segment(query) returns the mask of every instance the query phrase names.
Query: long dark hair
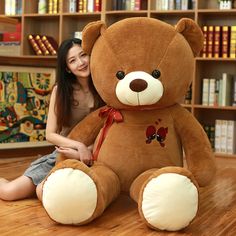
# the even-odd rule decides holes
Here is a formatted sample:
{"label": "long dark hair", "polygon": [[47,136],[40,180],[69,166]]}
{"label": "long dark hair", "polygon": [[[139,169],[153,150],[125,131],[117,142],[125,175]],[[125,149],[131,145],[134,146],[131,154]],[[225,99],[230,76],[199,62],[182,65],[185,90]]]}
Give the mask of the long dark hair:
{"label": "long dark hair", "polygon": [[[68,72],[66,60],[69,49],[73,47],[76,43],[81,46],[82,40],[75,38],[71,38],[73,39],[68,39],[62,42],[58,50],[57,63],[57,69],[56,80],[57,90],[55,104],[55,110],[57,117],[57,121],[58,129],[61,130],[63,126],[69,126],[69,122],[71,118],[72,114],[72,105],[74,100],[73,95],[73,84],[77,83],[76,76],[72,73]],[[98,94],[93,84],[91,77],[89,79],[89,85],[90,89],[93,94],[94,98],[94,109],[101,107],[104,103]]]}

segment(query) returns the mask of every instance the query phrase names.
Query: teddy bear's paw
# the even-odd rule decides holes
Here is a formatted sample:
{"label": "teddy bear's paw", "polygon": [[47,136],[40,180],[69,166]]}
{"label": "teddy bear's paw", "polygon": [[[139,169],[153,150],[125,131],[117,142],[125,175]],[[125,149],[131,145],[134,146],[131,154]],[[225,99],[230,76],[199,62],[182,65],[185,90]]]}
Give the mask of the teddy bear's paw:
{"label": "teddy bear's paw", "polygon": [[173,173],[165,173],[151,179],[146,185],[143,190],[142,200],[140,202],[139,209],[141,214],[144,218],[146,222],[151,228],[163,230],[174,231],[179,230],[186,227],[193,220],[196,215],[198,208],[198,191],[195,185],[191,181],[188,177],[179,174]]}
{"label": "teddy bear's paw", "polygon": [[92,178],[88,175],[82,171],[78,169],[68,168],[62,168],[64,169],[59,169],[54,172],[48,177],[43,186],[43,190],[42,203],[50,218],[59,223],[66,224],[80,224],[84,222],[89,220],[93,214],[96,208],[97,204],[97,189],[95,184]]}

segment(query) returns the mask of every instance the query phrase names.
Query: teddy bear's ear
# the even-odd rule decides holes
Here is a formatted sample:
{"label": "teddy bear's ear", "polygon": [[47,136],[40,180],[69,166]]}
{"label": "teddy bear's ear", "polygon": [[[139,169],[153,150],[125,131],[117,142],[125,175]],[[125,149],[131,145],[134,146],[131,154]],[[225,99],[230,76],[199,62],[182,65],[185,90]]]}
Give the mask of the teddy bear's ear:
{"label": "teddy bear's ear", "polygon": [[202,31],[198,25],[191,19],[187,18],[182,18],[182,19],[178,21],[177,25],[175,27],[176,31],[182,34],[188,42],[193,52],[194,56],[197,56],[203,48],[204,38]]}
{"label": "teddy bear's ear", "polygon": [[85,52],[90,55],[92,50],[93,46],[97,39],[102,33],[106,28],[106,26],[104,22],[100,21],[94,21],[96,22],[92,22],[85,26],[85,27],[82,32],[82,47],[84,51]]}

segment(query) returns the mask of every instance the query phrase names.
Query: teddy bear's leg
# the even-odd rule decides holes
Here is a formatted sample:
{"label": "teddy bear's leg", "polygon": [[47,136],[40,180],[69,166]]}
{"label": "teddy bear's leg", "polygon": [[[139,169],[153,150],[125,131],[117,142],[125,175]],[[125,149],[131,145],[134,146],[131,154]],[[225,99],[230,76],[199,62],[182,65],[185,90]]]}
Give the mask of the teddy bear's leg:
{"label": "teddy bear's leg", "polygon": [[66,224],[86,224],[102,214],[105,209],[120,193],[120,183],[118,177],[112,170],[100,163],[96,163],[90,168],[81,162],[76,160],[65,160],[67,161],[60,162],[50,173],[43,185],[43,189],[42,202],[45,209],[51,219],[59,223]]}
{"label": "teddy bear's leg", "polygon": [[196,216],[198,208],[198,185],[190,172],[186,169],[179,167],[167,167],[159,169],[151,169],[138,176],[132,184],[130,191],[131,197],[138,203],[139,213],[148,226],[155,229],[174,231],[179,230],[189,225],[189,224]]}

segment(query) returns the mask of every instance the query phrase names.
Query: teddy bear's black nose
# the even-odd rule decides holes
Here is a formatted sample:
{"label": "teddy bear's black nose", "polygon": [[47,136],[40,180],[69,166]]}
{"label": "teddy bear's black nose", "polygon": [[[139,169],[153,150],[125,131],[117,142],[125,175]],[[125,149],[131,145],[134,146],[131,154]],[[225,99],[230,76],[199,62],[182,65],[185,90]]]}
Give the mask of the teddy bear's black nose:
{"label": "teddy bear's black nose", "polygon": [[141,79],[136,79],[132,81],[129,86],[132,91],[136,92],[140,92],[146,89],[148,84],[147,83],[145,80]]}

